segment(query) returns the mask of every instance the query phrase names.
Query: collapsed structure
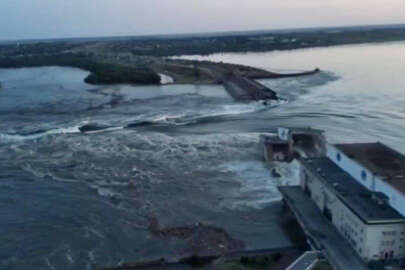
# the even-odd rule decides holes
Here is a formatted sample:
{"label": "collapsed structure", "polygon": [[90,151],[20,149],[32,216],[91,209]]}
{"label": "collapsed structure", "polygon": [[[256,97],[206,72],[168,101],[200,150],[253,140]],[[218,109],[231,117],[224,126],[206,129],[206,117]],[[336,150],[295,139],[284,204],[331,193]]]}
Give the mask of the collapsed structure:
{"label": "collapsed structure", "polygon": [[[360,258],[365,262],[400,259],[405,259],[405,156],[398,152],[380,143],[343,144],[329,145],[323,140],[317,140],[315,149],[326,149],[326,152],[318,151],[299,157],[300,169],[300,188],[315,205],[347,241]],[[281,187],[283,193],[287,194],[285,187]],[[278,141],[276,144],[270,144],[271,148],[278,145]],[[290,138],[292,133],[286,130]],[[269,144],[264,148],[268,150]],[[309,134],[313,134],[312,130]]]}
{"label": "collapsed structure", "polygon": [[225,79],[223,79],[223,84],[225,88],[232,97],[236,100],[243,101],[278,100],[279,98],[276,92],[262,84],[252,79],[238,75],[230,75]]}
{"label": "collapsed structure", "polygon": [[310,128],[295,128],[291,129],[285,128],[278,128],[277,134],[262,135],[260,139],[264,150],[264,157],[266,161],[285,161],[289,162],[295,158],[300,157],[318,157],[326,155],[326,140],[324,135],[324,131]]}

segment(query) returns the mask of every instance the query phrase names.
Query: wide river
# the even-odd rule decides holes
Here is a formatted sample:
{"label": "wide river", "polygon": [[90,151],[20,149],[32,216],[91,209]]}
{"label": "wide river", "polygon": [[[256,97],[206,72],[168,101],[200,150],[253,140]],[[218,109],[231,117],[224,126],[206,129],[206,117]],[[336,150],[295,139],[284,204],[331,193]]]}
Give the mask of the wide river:
{"label": "wide river", "polygon": [[[97,87],[83,83],[86,72],[75,69],[55,67],[9,70],[0,70],[0,140],[0,269],[91,269],[91,264],[110,264],[150,257],[177,256],[189,253],[187,243],[174,238],[165,240],[157,238],[148,231],[149,217],[156,217],[163,226],[193,225],[198,222],[225,229],[231,236],[244,242],[247,249],[281,247],[291,245],[278,224],[281,205],[276,185],[297,182],[297,166],[278,165],[282,178],[273,180],[262,161],[259,134],[271,132],[278,126],[309,126],[324,129],[330,142],[360,142],[381,141],[405,154],[405,79],[403,73],[405,62],[405,43],[389,43],[310,49],[282,52],[235,54],[217,54],[209,56],[186,56],[191,59],[205,59],[243,64],[284,72],[320,68],[323,72],[313,76],[261,81],[288,99],[288,103],[265,107],[257,103],[245,104],[235,103],[220,86],[207,86],[175,85],[156,87],[133,87],[124,85]],[[77,128],[88,123],[95,123],[105,126],[105,130],[90,134],[81,134]]]}

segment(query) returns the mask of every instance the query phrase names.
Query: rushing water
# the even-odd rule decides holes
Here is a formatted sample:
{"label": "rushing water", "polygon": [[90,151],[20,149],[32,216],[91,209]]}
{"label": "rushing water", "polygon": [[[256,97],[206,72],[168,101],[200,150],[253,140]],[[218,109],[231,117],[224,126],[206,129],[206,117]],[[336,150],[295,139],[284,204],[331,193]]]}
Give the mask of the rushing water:
{"label": "rushing water", "polygon": [[[148,232],[148,217],[156,216],[163,225],[190,225],[200,222],[224,228],[232,237],[243,240],[248,248],[266,248],[286,246],[290,244],[279,225],[280,196],[276,188],[278,184],[297,181],[295,166],[280,165],[282,179],[272,179],[262,162],[259,135],[271,131],[278,126],[312,126],[325,129],[331,142],[382,141],[405,153],[405,82],[402,78],[402,70],[405,63],[405,48],[403,43],[361,45],[269,53],[221,54],[204,57],[216,61],[232,62],[285,71],[311,69],[318,65],[324,72],[314,76],[262,81],[288,99],[288,103],[265,107],[256,103],[247,104],[235,103],[220,86],[190,86],[133,87],[124,85],[104,87],[91,86],[82,82],[87,73],[80,70],[55,67],[12,70],[0,70],[0,80],[3,85],[0,96],[0,269],[89,269],[93,263],[107,264],[147,257],[176,256],[186,253],[187,246],[182,241],[157,239]],[[103,125],[104,130],[88,134],[79,133],[79,127],[91,123]]]}

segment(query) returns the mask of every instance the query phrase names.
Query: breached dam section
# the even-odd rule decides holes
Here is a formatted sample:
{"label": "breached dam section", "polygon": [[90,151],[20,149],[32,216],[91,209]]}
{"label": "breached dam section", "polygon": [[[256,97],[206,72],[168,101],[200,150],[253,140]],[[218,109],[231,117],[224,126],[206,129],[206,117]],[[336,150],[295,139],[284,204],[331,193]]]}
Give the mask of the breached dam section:
{"label": "breached dam section", "polygon": [[244,101],[248,101],[255,100],[253,101],[264,100],[277,100],[278,98],[277,93],[269,88],[251,79],[245,77],[239,76],[231,76],[224,80],[223,84],[225,88],[228,92],[235,100]]}
{"label": "breached dam section", "polygon": [[[92,269],[92,265],[115,265],[123,261],[136,261],[149,258],[192,256],[191,238],[170,237],[182,232],[179,228],[195,228],[193,232],[217,232],[213,228],[223,229],[214,234],[242,241],[247,249],[280,248],[292,245],[280,222],[283,206],[277,186],[281,184],[294,184],[298,176],[298,164],[278,163],[272,167],[264,163],[258,136],[264,133],[276,133],[276,127],[312,126],[326,131],[330,143],[380,140],[403,152],[405,136],[405,95],[402,75],[405,62],[405,43],[333,47],[284,52],[212,55],[212,60],[249,65],[265,69],[276,68],[280,71],[311,69],[314,62],[326,71],[313,76],[266,80],[264,84],[290,100],[281,106],[263,106],[260,102],[236,103],[221,85],[178,85],[133,87],[128,85],[100,86],[87,85],[82,81],[89,73],[76,69],[54,67],[0,71],[3,87],[0,91],[0,202],[2,209],[0,228],[4,240],[0,248],[0,269]],[[158,237],[149,230],[150,220],[154,216],[159,223],[158,232],[169,233],[168,238]],[[106,132],[97,132],[114,126],[117,130]],[[202,233],[198,239],[213,239]],[[91,132],[80,132],[79,128],[84,126]]]}
{"label": "breached dam section", "polygon": [[238,70],[236,70],[231,74],[226,75],[222,80],[224,87],[227,91],[235,100],[242,101],[258,101],[279,100],[277,93],[273,90],[262,84],[253,79],[267,78],[271,78],[273,79],[277,78],[294,77],[311,75],[321,72],[317,67],[315,70],[298,73],[281,74],[277,73],[269,72],[265,75],[258,76],[252,73],[243,73]]}

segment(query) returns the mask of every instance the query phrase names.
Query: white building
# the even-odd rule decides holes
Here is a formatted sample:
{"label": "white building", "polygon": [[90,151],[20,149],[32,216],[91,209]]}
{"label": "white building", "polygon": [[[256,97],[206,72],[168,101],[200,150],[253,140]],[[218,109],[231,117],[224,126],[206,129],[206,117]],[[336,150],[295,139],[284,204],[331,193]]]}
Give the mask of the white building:
{"label": "white building", "polygon": [[[301,187],[308,194],[318,207],[348,241],[364,261],[395,259],[405,259],[405,217],[387,203],[392,199],[380,192],[376,192],[372,190],[382,190],[382,184],[373,179],[371,172],[356,162],[352,161],[343,149],[347,150],[351,146],[331,146],[328,152],[329,158],[325,157],[300,160],[301,165]],[[359,153],[359,149],[355,149],[356,153]],[[342,168],[348,169],[346,173]]]}
{"label": "white building", "polygon": [[389,204],[400,213],[405,216],[405,156],[398,152],[380,143],[365,143],[361,144],[345,144],[329,145],[327,148],[327,156],[340,167],[347,172],[361,184],[371,191],[380,192],[384,193],[389,198]]}

